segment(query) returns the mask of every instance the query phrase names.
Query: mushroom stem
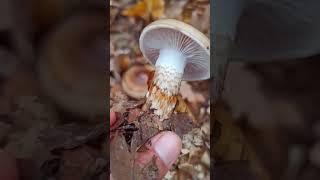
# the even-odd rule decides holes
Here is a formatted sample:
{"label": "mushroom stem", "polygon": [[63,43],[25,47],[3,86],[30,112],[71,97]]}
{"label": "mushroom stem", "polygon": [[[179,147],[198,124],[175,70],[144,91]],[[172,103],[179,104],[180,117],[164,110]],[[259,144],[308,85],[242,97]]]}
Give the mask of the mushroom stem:
{"label": "mushroom stem", "polygon": [[147,100],[146,101],[147,104],[150,105],[150,109],[155,109],[154,113],[160,116],[161,121],[170,117],[177,103],[178,99],[177,95],[178,95],[184,71],[186,64],[186,59],[180,51],[176,49],[161,49],[159,56],[155,65],[155,73],[151,84],[146,95]]}

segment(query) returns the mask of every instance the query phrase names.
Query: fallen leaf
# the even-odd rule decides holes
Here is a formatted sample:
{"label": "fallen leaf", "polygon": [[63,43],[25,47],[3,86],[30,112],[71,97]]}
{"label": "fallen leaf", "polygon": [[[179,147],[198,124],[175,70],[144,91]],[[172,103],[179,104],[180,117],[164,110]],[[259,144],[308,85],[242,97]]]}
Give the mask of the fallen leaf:
{"label": "fallen leaf", "polygon": [[174,110],[175,112],[180,113],[187,113],[195,123],[196,119],[192,111],[188,105],[185,101],[181,96],[178,96],[178,102]]}
{"label": "fallen leaf", "polygon": [[42,142],[52,151],[58,151],[72,149],[80,146],[90,141],[98,139],[103,135],[106,133],[105,124],[106,123],[102,123],[92,127],[82,126],[84,125],[72,124],[66,124],[62,126],[53,128],[47,128],[40,133],[39,140]]}
{"label": "fallen leaf", "polygon": [[134,109],[129,112],[128,121],[131,122],[132,122],[137,119],[141,112],[141,109],[140,111],[137,107],[136,109]]}
{"label": "fallen leaf", "polygon": [[153,18],[159,18],[163,15],[164,11],[164,4],[165,6],[164,0],[145,0],[143,1],[147,4],[149,12],[150,12]]}
{"label": "fallen leaf", "polygon": [[204,103],[205,101],[205,99],[203,95],[199,93],[193,91],[191,85],[186,82],[183,81],[181,84],[180,91],[180,93],[183,99],[187,99],[189,102],[194,103]]}
{"label": "fallen leaf", "polygon": [[140,17],[144,19],[145,19],[148,14],[146,4],[144,1],[140,1],[138,2],[134,5],[127,8],[122,12],[122,15],[126,16],[135,17]]}
{"label": "fallen leaf", "polygon": [[134,5],[127,8],[122,12],[122,15],[132,17],[138,17],[143,18],[143,19],[148,21],[150,17],[150,16],[154,19],[156,19],[161,18],[164,12],[164,4],[165,6],[164,0],[144,0],[138,2]]}
{"label": "fallen leaf", "polygon": [[117,133],[117,134],[110,144],[110,152],[111,156],[110,157],[110,169],[112,173],[113,178],[118,179],[132,179],[133,171],[132,164],[133,166],[133,158],[132,154],[128,151],[128,146],[124,136],[120,133]]}
{"label": "fallen leaf", "polygon": [[[106,166],[106,162],[97,162],[101,160],[100,156],[99,151],[98,151],[88,146],[84,146],[75,149],[63,151],[62,153],[62,157],[61,166],[59,174],[60,175],[60,179],[65,180],[75,180],[90,179],[94,179],[102,173],[100,169],[96,164],[101,164],[102,166]],[[97,174],[91,174],[95,172]]]}
{"label": "fallen leaf", "polygon": [[196,127],[196,125],[193,121],[192,117],[189,115],[185,113],[176,113],[178,114],[174,114],[168,119],[163,121],[163,127],[165,130],[169,130],[175,132],[178,136],[182,138],[184,135],[191,131],[192,131],[192,129]]}

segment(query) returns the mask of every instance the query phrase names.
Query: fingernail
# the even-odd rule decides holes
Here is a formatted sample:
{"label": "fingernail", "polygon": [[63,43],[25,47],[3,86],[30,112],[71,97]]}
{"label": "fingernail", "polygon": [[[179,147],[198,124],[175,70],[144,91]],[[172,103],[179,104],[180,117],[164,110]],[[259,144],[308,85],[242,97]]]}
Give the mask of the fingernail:
{"label": "fingernail", "polygon": [[158,156],[168,168],[176,161],[180,153],[182,145],[181,140],[177,135],[171,132],[165,132],[154,144],[154,149]]}

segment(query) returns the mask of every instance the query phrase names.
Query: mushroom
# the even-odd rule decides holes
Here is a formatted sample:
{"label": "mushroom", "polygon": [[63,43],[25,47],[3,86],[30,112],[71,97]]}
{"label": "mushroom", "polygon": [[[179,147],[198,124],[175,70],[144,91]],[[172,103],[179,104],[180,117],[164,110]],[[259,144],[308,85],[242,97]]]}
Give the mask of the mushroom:
{"label": "mushroom", "polygon": [[122,87],[125,92],[131,97],[136,99],[140,99],[144,98],[148,90],[148,86],[147,83],[149,76],[153,69],[150,65],[135,65],[131,67],[124,73],[122,80]]}
{"label": "mushroom", "polygon": [[154,22],[145,27],[142,32],[140,38],[140,48],[145,58],[153,64],[155,65],[155,72],[153,78],[146,96],[146,105],[151,109],[155,109],[154,113],[159,115],[161,121],[170,117],[178,101],[178,96],[180,85],[182,80],[192,81],[197,80],[204,80],[210,78],[210,41],[205,35],[190,25],[173,19],[162,19]]}
{"label": "mushroom", "polygon": [[106,95],[105,86],[106,73],[105,68],[107,65],[105,60],[106,56],[105,47],[106,42],[105,33],[104,12],[97,11],[84,14],[71,16],[48,36],[41,49],[38,61],[38,68],[40,84],[47,96],[48,96],[65,111],[79,116],[88,117],[101,116],[105,114],[106,109],[105,100]]}

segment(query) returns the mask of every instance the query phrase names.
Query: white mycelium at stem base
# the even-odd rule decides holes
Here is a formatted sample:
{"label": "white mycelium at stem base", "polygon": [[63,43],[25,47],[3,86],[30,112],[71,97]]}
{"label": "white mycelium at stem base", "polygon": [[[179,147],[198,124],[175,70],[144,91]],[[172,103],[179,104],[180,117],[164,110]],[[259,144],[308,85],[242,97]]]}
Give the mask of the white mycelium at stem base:
{"label": "white mycelium at stem base", "polygon": [[160,120],[168,119],[176,105],[178,99],[177,96],[178,95],[182,78],[186,64],[186,59],[180,51],[176,49],[172,49],[168,48],[169,49],[161,49],[159,56],[155,65],[156,68],[152,83],[146,96],[147,98],[147,104],[151,105],[150,109],[155,109],[154,113],[160,116]]}

